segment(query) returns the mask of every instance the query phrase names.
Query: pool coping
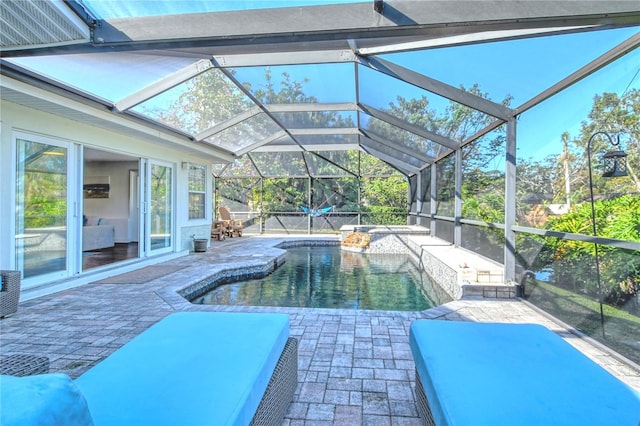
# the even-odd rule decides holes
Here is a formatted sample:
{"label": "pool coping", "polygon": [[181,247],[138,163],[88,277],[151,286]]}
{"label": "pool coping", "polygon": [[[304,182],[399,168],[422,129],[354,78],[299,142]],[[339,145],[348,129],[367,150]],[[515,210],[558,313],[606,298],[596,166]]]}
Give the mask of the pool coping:
{"label": "pool coping", "polygon": [[[444,292],[448,294],[452,300],[505,298],[514,300],[519,294],[519,284],[493,281],[484,283],[478,282],[471,275],[483,273],[498,276],[503,282],[504,273],[501,265],[439,239],[410,232],[403,236],[401,244],[404,248],[398,251],[398,241],[385,239],[389,244],[389,253],[360,251],[347,248],[346,251],[371,255],[394,254],[406,254],[420,271],[428,274]],[[270,245],[262,247],[265,251],[244,256],[244,260],[226,263],[220,268],[215,268],[215,264],[209,264],[209,272],[202,275],[196,280],[190,279],[187,284],[175,289],[176,293],[190,304],[195,299],[222,285],[238,281],[263,278],[283,264],[287,248],[335,245],[341,245],[344,235],[329,235],[322,237],[303,235],[274,237],[266,236],[252,236],[258,240],[273,240]],[[467,259],[471,268],[460,264],[461,259]],[[393,235],[387,227],[380,231],[385,235]],[[192,254],[207,256],[206,252]]]}
{"label": "pool coping", "polygon": [[[160,278],[147,282],[158,296],[174,310],[225,310],[243,309],[263,311],[275,308],[257,306],[245,307],[229,305],[204,305],[192,303],[182,295],[192,292],[207,285],[211,285],[211,289],[215,288],[214,281],[216,277],[224,279],[231,276],[231,281],[236,281],[237,272],[242,270],[244,274],[271,272],[275,267],[275,262],[283,263],[287,248],[321,245],[340,245],[339,237],[335,235],[320,236],[298,235],[279,236],[265,235],[263,236],[250,236],[223,241],[220,246],[202,253],[195,253],[164,263],[185,264],[184,268]],[[459,309],[465,310],[469,304],[485,301],[519,302],[561,329],[564,337],[573,336],[606,353],[636,371],[640,371],[640,366],[611,348],[582,333],[573,327],[545,312],[520,297],[510,298],[486,298],[481,296],[455,299],[451,302],[421,311],[385,311],[358,309],[306,308],[278,307],[277,310],[287,313],[295,313],[301,310],[312,312],[334,313],[340,315],[365,315],[388,314],[410,318],[417,315],[432,319],[456,316]],[[242,249],[238,252],[246,253],[246,241],[249,237],[256,243],[251,245],[255,253],[243,256],[224,246],[237,244]],[[212,262],[213,258],[220,256],[221,251],[227,252],[233,261]],[[167,284],[167,280],[176,284]],[[422,248],[424,244],[416,244]]]}
{"label": "pool coping", "polygon": [[[521,299],[480,299],[458,300],[420,312],[412,312],[338,309],[222,306],[192,304],[176,292],[221,270],[242,265],[256,265],[270,261],[286,252],[277,245],[283,242],[312,239],[337,242],[336,236],[282,235],[248,236],[215,243],[206,253],[196,253],[162,262],[161,265],[170,266],[175,271],[145,282],[113,283],[91,283],[85,288],[74,288],[21,303],[17,314],[3,319],[2,345],[4,353],[24,353],[50,356],[52,369],[76,376],[167,314],[177,311],[251,312],[279,312],[289,314],[292,320],[291,334],[302,339],[301,366],[303,388],[328,385],[309,364],[317,348],[323,356],[328,356],[325,350],[331,349],[338,360],[342,360],[344,347],[335,341],[339,325],[357,326],[357,331],[351,330],[350,338],[370,345],[385,336],[385,354],[393,356],[393,363],[412,363],[398,345],[404,344],[409,324],[416,319],[442,319],[456,321],[539,323],[554,331],[613,374],[640,392],[640,367],[609,348],[579,333]],[[367,363],[367,367],[381,361],[379,352]],[[296,406],[307,403],[301,397],[295,400]],[[362,366],[354,361],[353,370],[361,371]],[[367,336],[359,334],[362,330],[368,330]],[[330,383],[343,379],[329,378]]]}
{"label": "pool coping", "polygon": [[222,285],[244,280],[264,278],[284,263],[287,249],[301,247],[338,246],[341,242],[337,239],[333,240],[327,239],[303,238],[280,242],[274,245],[273,248],[282,250],[282,253],[264,260],[235,266],[231,266],[222,269],[195,283],[189,285],[177,290],[177,293],[191,304],[194,299],[201,296]]}

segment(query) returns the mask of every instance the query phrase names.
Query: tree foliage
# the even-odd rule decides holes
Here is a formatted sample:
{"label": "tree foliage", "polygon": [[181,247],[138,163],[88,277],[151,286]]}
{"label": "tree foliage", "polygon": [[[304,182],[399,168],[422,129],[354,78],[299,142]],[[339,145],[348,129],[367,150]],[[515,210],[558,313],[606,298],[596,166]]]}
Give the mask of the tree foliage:
{"label": "tree foliage", "polygon": [[[567,152],[557,156],[549,156],[541,160],[525,159],[518,159],[517,171],[519,207],[523,211],[527,209],[527,198],[534,194],[548,203],[564,203],[568,200],[572,204],[588,202],[590,198],[589,187],[589,165],[587,159],[587,149],[591,138],[590,152],[592,159],[591,169],[593,180],[593,189],[597,199],[600,195],[610,197],[627,193],[640,193],[640,182],[637,169],[640,162],[640,89],[632,89],[621,96],[615,93],[605,93],[594,96],[593,104],[586,120],[582,121],[579,133],[573,136],[566,132],[561,135],[562,142],[567,145]],[[610,144],[608,139],[601,135],[593,136],[598,132],[606,132],[612,136],[615,142],[620,135],[620,148],[626,152],[629,176],[621,179],[611,179],[603,178],[601,160],[605,152],[618,149]],[[569,169],[566,174],[564,169],[565,159]],[[569,176],[570,182],[565,182],[565,176]],[[570,187],[570,194],[565,192]]]}
{"label": "tree foliage", "polygon": [[212,69],[189,80],[177,99],[165,110],[160,110],[156,108],[150,108],[147,112],[164,123],[188,133],[195,134],[214,126],[252,107],[254,105],[239,88],[231,83],[229,79],[219,70]]}
{"label": "tree foliage", "polygon": [[[640,187],[636,175],[636,170],[640,161],[640,150],[638,144],[640,133],[640,91],[633,88],[621,96],[611,92],[596,95],[587,119],[583,121],[578,135],[572,136],[566,131],[561,137],[566,149],[560,157],[549,156],[540,161],[527,160],[519,161],[517,173],[521,213],[528,206],[522,202],[526,194],[539,194],[538,203],[569,203],[571,208],[568,213],[560,215],[550,215],[543,227],[551,231],[593,236],[593,220],[589,182],[589,166],[586,149],[590,148],[593,185],[596,232],[597,236],[624,241],[640,241]],[[607,245],[599,245],[600,290],[595,276],[595,244],[573,239],[532,237],[540,241],[540,251],[532,267],[536,269],[551,267],[553,279],[558,285],[599,298],[601,290],[604,301],[617,306],[630,305],[637,309],[637,296],[640,289],[640,257],[637,251],[622,249]],[[628,177],[611,179],[603,178],[600,160],[605,152],[616,149],[604,135],[592,136],[597,132],[606,132],[615,138],[620,133],[621,148],[627,152]]]}
{"label": "tree foliage", "polygon": [[50,155],[51,152],[65,153],[58,147],[20,139],[19,143],[23,152],[22,161],[18,164],[19,176],[18,184],[23,186],[23,193],[17,192],[18,197],[23,197],[22,202],[16,203],[23,206],[24,228],[35,228],[66,225],[67,203],[67,155]]}
{"label": "tree foliage", "polygon": [[[602,194],[640,193],[640,181],[637,176],[640,162],[640,89],[632,89],[621,97],[614,93],[605,93],[595,96],[592,108],[588,115],[588,121],[583,121],[579,135],[572,140],[572,154],[575,159],[571,172],[574,186],[581,192],[579,198],[583,200],[588,197],[588,174],[589,170],[586,153],[589,139],[591,139],[592,173],[594,180],[594,192]],[[627,161],[629,176],[621,179],[608,179],[602,177],[601,159],[605,152],[623,148],[627,155]],[[619,134],[621,146],[617,148],[611,145],[606,137],[599,136],[591,137],[597,132],[606,132],[616,139]]]}
{"label": "tree foliage", "polygon": [[[599,297],[598,286],[594,273],[595,244],[566,239],[554,238],[546,240],[538,261],[544,264],[553,265],[554,280],[564,286]],[[602,291],[606,301],[615,305],[622,305],[635,296],[640,288],[640,256],[634,251],[603,245],[598,245]],[[628,241],[640,241],[640,195],[625,195],[613,199],[595,201],[595,211],[597,235]],[[592,235],[593,220],[590,203],[577,206],[571,213],[550,220],[547,225],[549,230],[578,234]]]}
{"label": "tree foliage", "polygon": [[[236,184],[220,188],[224,199],[246,205],[251,211],[280,212],[296,212],[311,201],[311,208],[334,206],[337,211],[357,212],[361,209],[404,211],[407,201],[407,181],[376,158],[357,151],[315,152],[306,151],[247,154],[227,167],[225,176],[235,176],[239,179],[248,176],[262,176],[261,185],[252,185],[251,196]],[[167,112],[157,112],[167,124],[190,131],[211,127],[251,107],[243,93],[233,88],[219,72],[208,72],[191,81],[188,88]],[[245,82],[245,87],[252,91],[254,97],[263,104],[315,103],[318,99],[305,93],[305,85],[309,80],[296,81],[285,71],[278,81],[272,74],[271,69],[265,68],[265,84],[256,88]],[[342,127],[355,127],[352,119],[335,111],[325,112],[308,112],[280,113],[277,118],[286,126],[305,128]],[[368,190],[366,199],[361,206],[356,198],[363,176],[391,175],[396,177],[391,181],[384,180],[374,188],[381,194],[373,194],[374,187]],[[227,184],[233,179],[227,178],[223,181]],[[385,203],[378,206],[370,203]],[[216,105],[207,109],[205,105]],[[256,134],[262,133],[258,128]]]}

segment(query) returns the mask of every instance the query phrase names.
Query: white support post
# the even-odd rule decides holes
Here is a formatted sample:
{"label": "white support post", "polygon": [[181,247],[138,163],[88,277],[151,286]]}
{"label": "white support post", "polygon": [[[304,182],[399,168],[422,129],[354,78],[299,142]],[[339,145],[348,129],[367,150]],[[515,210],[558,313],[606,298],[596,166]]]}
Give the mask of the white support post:
{"label": "white support post", "polygon": [[455,152],[455,179],[454,183],[455,189],[454,212],[454,245],[459,248],[462,244],[462,232],[461,228],[462,206],[461,190],[462,184],[462,149],[457,149]]}
{"label": "white support post", "polygon": [[517,146],[516,139],[517,132],[516,127],[516,117],[512,117],[507,123],[506,161],[505,166],[505,224],[504,263],[504,277],[505,283],[515,282],[516,278],[516,260],[515,256],[516,250],[515,243],[516,235],[513,229],[516,224],[516,150]]}

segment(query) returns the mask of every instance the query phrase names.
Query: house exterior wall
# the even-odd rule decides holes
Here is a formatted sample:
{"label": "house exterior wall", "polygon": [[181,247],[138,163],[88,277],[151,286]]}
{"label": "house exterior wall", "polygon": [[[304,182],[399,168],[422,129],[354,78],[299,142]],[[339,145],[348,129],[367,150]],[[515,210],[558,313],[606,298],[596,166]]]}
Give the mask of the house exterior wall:
{"label": "house exterior wall", "polygon": [[[170,144],[160,143],[102,128],[21,105],[3,99],[0,104],[0,190],[0,269],[16,269],[16,261],[11,256],[15,239],[13,232],[16,205],[15,200],[15,161],[16,155],[14,143],[15,132],[37,135],[96,149],[129,155],[135,159],[142,158],[173,164],[175,200],[173,208],[174,236],[174,245],[171,256],[186,254],[193,249],[191,235],[196,235],[201,238],[208,238],[212,215],[211,208],[211,182],[207,183],[206,204],[207,208],[205,219],[188,220],[188,169],[181,167],[183,161],[207,165],[207,174],[210,175],[210,165],[208,161],[178,149],[172,149]],[[114,194],[125,206],[110,202],[110,207],[101,206],[96,200],[85,200],[84,210],[90,214],[100,212],[100,216],[119,218],[125,216],[127,212],[120,210],[128,208],[127,196],[129,187],[117,189]],[[128,170],[138,165],[137,160],[116,166],[105,163],[99,165],[90,173],[94,175],[108,173],[111,177],[113,185],[122,185],[125,178],[128,183]],[[80,163],[75,167],[83,167]]]}

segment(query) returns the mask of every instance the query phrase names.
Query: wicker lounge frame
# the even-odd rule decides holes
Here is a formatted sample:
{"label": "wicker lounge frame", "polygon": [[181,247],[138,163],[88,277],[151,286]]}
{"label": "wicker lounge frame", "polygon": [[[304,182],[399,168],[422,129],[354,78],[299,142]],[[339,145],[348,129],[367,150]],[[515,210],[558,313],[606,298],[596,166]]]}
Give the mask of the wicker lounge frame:
{"label": "wicker lounge frame", "polygon": [[48,373],[49,371],[49,358],[45,356],[32,355],[28,354],[13,354],[2,358],[0,358],[0,374],[5,375],[11,375],[20,377],[32,375]]}
{"label": "wicker lounge frame", "polygon": [[415,371],[415,379],[416,383],[415,387],[416,399],[416,404],[418,413],[424,424],[428,426],[435,426],[435,424],[428,400],[426,395],[419,375],[417,369]]}
{"label": "wicker lounge frame", "polygon": [[13,313],[17,312],[20,294],[21,280],[21,273],[18,271],[0,270],[0,275],[2,283],[0,294],[0,318]]}
{"label": "wicker lounge frame", "polygon": [[298,357],[298,343],[297,339],[289,337],[267,387],[254,416],[251,422],[251,426],[276,426],[281,425],[287,410],[292,400],[297,385]]}

